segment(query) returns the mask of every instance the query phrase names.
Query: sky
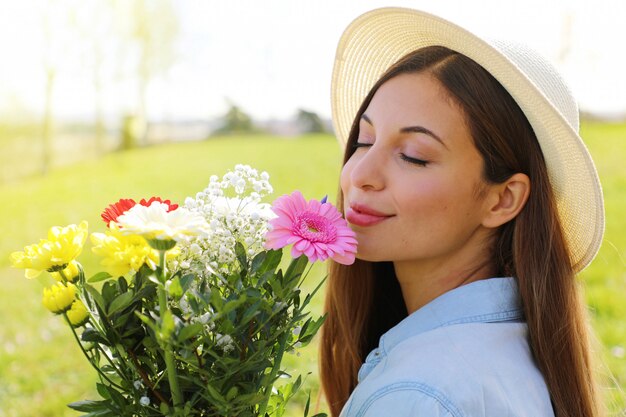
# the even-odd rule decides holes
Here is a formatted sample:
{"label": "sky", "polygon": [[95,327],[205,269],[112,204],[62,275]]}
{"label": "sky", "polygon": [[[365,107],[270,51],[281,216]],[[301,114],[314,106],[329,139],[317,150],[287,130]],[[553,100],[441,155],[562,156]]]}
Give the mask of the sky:
{"label": "sky", "polygon": [[[172,2],[178,26],[169,67],[151,80],[147,94],[147,110],[151,119],[168,121],[213,118],[225,112],[230,102],[234,103],[257,119],[285,118],[293,116],[298,108],[314,111],[326,118],[330,118],[330,79],[336,46],[343,30],[354,18],[371,9],[388,6],[417,8],[439,15],[485,37],[510,39],[526,43],[546,56],[563,74],[583,110],[606,115],[626,114],[626,58],[624,43],[626,36],[626,2],[619,0],[522,1],[400,0],[391,1],[369,0],[350,1],[330,0],[303,1],[299,0],[180,0]],[[80,3],[82,8],[99,6],[100,0],[22,0],[0,0],[0,118],[7,120],[42,114],[44,106],[45,78],[44,61],[53,62],[57,71],[52,98],[55,117],[63,119],[88,120],[95,112],[93,49],[85,40],[92,35],[110,39],[111,23],[87,20],[79,9],[73,24],[81,29],[67,34],[67,10]],[[110,118],[133,110],[137,102],[136,81],[131,70],[133,49],[107,47],[105,42],[102,70],[102,107]],[[45,36],[45,14],[55,35],[53,42]]]}

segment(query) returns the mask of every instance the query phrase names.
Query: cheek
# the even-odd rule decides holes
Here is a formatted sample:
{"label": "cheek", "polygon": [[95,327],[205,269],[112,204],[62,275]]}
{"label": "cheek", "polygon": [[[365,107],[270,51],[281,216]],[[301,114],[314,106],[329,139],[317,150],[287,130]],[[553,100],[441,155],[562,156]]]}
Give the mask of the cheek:
{"label": "cheek", "polygon": [[411,190],[405,193],[405,204],[410,210],[418,212],[426,210],[431,210],[436,211],[447,210],[449,205],[450,185],[440,177],[434,176],[429,178],[424,178],[412,187],[405,187],[406,190]]}
{"label": "cheek", "polygon": [[432,230],[450,227],[451,222],[457,222],[462,218],[467,218],[469,209],[468,202],[471,198],[471,192],[467,190],[462,180],[454,180],[434,176],[419,182],[414,188],[404,188],[412,191],[401,194],[401,199],[396,203],[404,208],[405,213],[409,214],[413,222]]}

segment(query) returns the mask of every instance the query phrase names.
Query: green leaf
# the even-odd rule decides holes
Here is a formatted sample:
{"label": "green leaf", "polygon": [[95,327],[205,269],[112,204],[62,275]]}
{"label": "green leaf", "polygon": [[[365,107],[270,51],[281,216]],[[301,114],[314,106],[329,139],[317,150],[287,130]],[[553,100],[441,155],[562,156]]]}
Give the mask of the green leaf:
{"label": "green leaf", "polygon": [[223,315],[225,315],[232,311],[241,305],[246,301],[247,297],[245,293],[242,293],[238,299],[232,300],[227,302],[219,312]]}
{"label": "green leaf", "polygon": [[103,373],[113,374],[117,373],[117,369],[112,366],[108,364],[105,364],[100,367],[100,368]]}
{"label": "green leaf", "polygon": [[102,296],[104,299],[107,305],[111,303],[118,293],[118,291],[117,287],[115,283],[110,281],[108,281],[104,283],[104,284],[101,291]]}
{"label": "green leaf", "polygon": [[255,316],[261,313],[259,309],[260,304],[261,306],[262,300],[259,300],[247,308],[243,315],[239,324],[243,324],[247,323]]}
{"label": "green leaf", "polygon": [[170,282],[170,284],[168,288],[168,292],[173,298],[177,300],[181,298],[183,294],[183,289],[181,285],[180,280],[178,276],[175,276]]}
{"label": "green leaf", "polygon": [[103,344],[108,346],[109,344],[108,340],[96,330],[92,328],[86,328],[83,332],[81,336],[81,340],[87,342],[93,342]]}
{"label": "green leaf", "polygon": [[238,390],[237,386],[234,386],[230,388],[226,395],[226,400],[230,401],[234,399],[237,395],[239,390]]}
{"label": "green leaf", "polygon": [[296,289],[294,292],[293,299],[293,304],[295,309],[299,309],[300,305],[300,289]]}
{"label": "green leaf", "polygon": [[310,321],[311,319],[307,320],[307,323],[311,323],[305,330],[304,326],[299,336],[298,340],[304,345],[308,344],[317,333],[319,329],[322,325],[326,319],[326,315],[323,316],[314,321]]}
{"label": "green leaf", "polygon": [[187,274],[181,277],[180,279],[180,283],[183,291],[183,295],[189,289],[191,285],[194,281],[195,277],[193,274]]}
{"label": "green leaf", "polygon": [[217,311],[221,311],[224,304],[224,301],[222,297],[219,293],[218,291],[212,291],[210,295],[210,300],[216,312]]}
{"label": "green leaf", "polygon": [[209,394],[215,401],[222,404],[226,403],[226,400],[223,395],[221,395],[219,391],[209,383],[206,387]]}
{"label": "green leaf", "polygon": [[108,401],[83,400],[68,404],[68,407],[72,409],[78,411],[87,412],[110,411],[107,405]]}
{"label": "green leaf", "polygon": [[310,318],[306,320],[306,321],[302,326],[299,335],[301,337],[305,335],[308,329],[308,327],[311,322],[312,318]]}
{"label": "green leaf", "polygon": [[258,274],[262,275],[269,271],[273,274],[276,269],[280,263],[282,258],[282,250],[269,250],[262,265],[261,266],[258,271]]}
{"label": "green leaf", "polygon": [[309,412],[310,402],[310,392],[309,392],[305,406],[304,411],[304,416],[302,417],[307,417]]}
{"label": "green leaf", "polygon": [[262,274],[257,284],[256,283],[257,288],[262,288],[270,279],[274,278],[275,274],[274,270],[270,270],[272,271],[267,271]]}
{"label": "green leaf", "polygon": [[93,283],[103,281],[112,277],[112,275],[106,272],[102,271],[102,272],[97,273],[88,279],[87,282]]}
{"label": "green leaf", "polygon": [[318,284],[314,290],[309,294],[306,296],[304,301],[301,306],[303,310],[309,303],[314,296],[324,284],[328,276],[325,276]]}
{"label": "green leaf", "polygon": [[297,258],[292,260],[285,273],[286,282],[290,282],[297,279],[301,276],[305,269],[308,263],[308,258],[302,254],[301,256]]}
{"label": "green leaf", "polygon": [[[154,321],[147,316],[136,311],[135,310],[135,315],[145,324],[154,332],[157,333],[158,329]],[[144,340],[143,344],[146,345],[146,343]]]}
{"label": "green leaf", "polygon": [[111,399],[110,395],[104,384],[98,383],[96,383],[97,392],[99,393],[102,398],[107,399]]}
{"label": "green leaf", "polygon": [[294,380],[292,391],[294,393],[298,391],[302,383],[302,376],[300,375],[299,374],[295,382]]}
{"label": "green leaf", "polygon": [[166,310],[162,317],[161,328],[160,329],[164,339],[169,339],[175,329],[175,323],[173,315],[169,310]]}
{"label": "green leaf", "polygon": [[83,288],[86,290],[93,300],[94,300],[101,311],[105,311],[105,302],[103,298],[99,292],[92,286],[88,284],[84,284]]}
{"label": "green leaf", "polygon": [[114,299],[112,301],[109,306],[108,310],[108,314],[110,315],[129,306],[133,300],[133,294],[130,292],[126,292],[121,294]]}
{"label": "green leaf", "polygon": [[145,287],[141,288],[135,295],[136,300],[146,299],[148,300],[154,298],[156,293],[156,287],[157,286],[152,283],[148,283]]}
{"label": "green leaf", "polygon": [[200,323],[195,323],[190,325],[189,325],[182,328],[182,329],[179,333],[177,338],[178,342],[183,342],[186,340],[196,336],[203,329],[203,325]]}
{"label": "green leaf", "polygon": [[113,411],[107,410],[99,410],[101,411],[97,411],[91,412],[87,414],[82,415],[81,417],[119,417],[119,414]]}
{"label": "green leaf", "polygon": [[127,282],[125,277],[121,276],[120,276],[117,281],[120,293],[123,293],[127,291],[128,289],[128,282]]}
{"label": "green leaf", "polygon": [[276,275],[271,277],[268,281],[269,284],[272,290],[274,297],[272,298],[282,298],[283,288],[281,283],[282,279],[282,271],[279,270],[276,274]]}
{"label": "green leaf", "polygon": [[235,247],[235,253],[242,270],[242,274],[245,275],[245,271],[247,271],[248,267],[246,252],[244,247],[240,242],[236,242]]}
{"label": "green leaf", "polygon": [[262,251],[255,256],[254,257],[251,262],[250,270],[251,274],[256,274],[263,264],[266,258],[268,253],[266,251]]}
{"label": "green leaf", "polygon": [[107,391],[109,395],[109,397],[119,408],[124,409],[127,404],[127,400],[123,397],[123,395],[116,390],[116,389],[110,386],[102,384],[103,389]]}

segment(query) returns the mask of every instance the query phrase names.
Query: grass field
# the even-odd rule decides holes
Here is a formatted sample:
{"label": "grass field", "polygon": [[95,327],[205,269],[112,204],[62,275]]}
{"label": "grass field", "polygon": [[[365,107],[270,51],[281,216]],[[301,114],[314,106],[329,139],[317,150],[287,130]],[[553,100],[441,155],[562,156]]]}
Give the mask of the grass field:
{"label": "grass field", "polygon": [[[246,163],[270,173],[276,196],[299,188],[308,198],[328,195],[331,201],[335,200],[340,162],[340,150],[331,136],[302,137],[297,140],[256,136],[218,138],[203,142],[173,144],[108,155],[100,159],[57,169],[47,176],[27,179],[0,186],[0,192],[4,199],[0,221],[0,289],[0,417],[58,417],[79,415],[64,406],[69,402],[85,398],[95,398],[94,389],[95,376],[60,320],[48,313],[39,301],[43,282],[25,280],[21,271],[8,268],[8,254],[43,237],[51,225],[63,225],[88,219],[91,232],[105,229],[98,215],[105,206],[122,197],[139,198],[158,194],[178,202],[204,188],[212,174],[221,174],[238,163]],[[614,411],[622,407],[623,397],[616,387],[626,384],[626,263],[626,200],[624,196],[626,183],[626,125],[585,124],[582,129],[603,183],[606,202],[607,230],[599,256],[579,277],[585,288],[593,325],[603,346],[600,350],[607,367],[602,373],[615,377],[606,393]],[[287,358],[287,366],[295,373],[313,372],[306,385],[315,400],[318,384],[315,341],[298,356],[292,355]],[[89,272],[97,269],[97,261],[87,248],[80,259]],[[317,268],[307,283],[311,288],[323,275],[323,268]],[[290,415],[302,415],[300,407],[304,397],[300,396]],[[319,295],[313,305],[314,311],[320,313],[323,296]],[[13,160],[17,167],[25,161]]]}

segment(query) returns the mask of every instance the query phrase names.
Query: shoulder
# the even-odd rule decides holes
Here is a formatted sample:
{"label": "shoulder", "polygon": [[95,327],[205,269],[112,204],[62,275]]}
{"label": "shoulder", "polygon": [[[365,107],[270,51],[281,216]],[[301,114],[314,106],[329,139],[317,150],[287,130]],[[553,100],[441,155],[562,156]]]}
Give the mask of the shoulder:
{"label": "shoulder", "polygon": [[394,414],[398,416],[531,416],[552,416],[550,399],[542,376],[534,363],[527,341],[527,329],[525,323],[469,323],[439,328],[408,339],[394,347],[358,386],[354,396],[354,407],[362,411],[356,414],[350,413],[348,417],[384,415],[372,411],[386,406],[403,408]]}
{"label": "shoulder", "polygon": [[529,372],[536,375],[537,370],[528,343],[526,323],[509,323],[471,323],[448,326],[433,330],[408,339],[399,344],[388,353],[384,369],[399,371],[406,370],[413,374],[418,373],[425,376],[433,375],[447,377],[451,374],[456,376],[462,371],[465,378],[471,377],[481,379],[490,375],[509,376]]}

